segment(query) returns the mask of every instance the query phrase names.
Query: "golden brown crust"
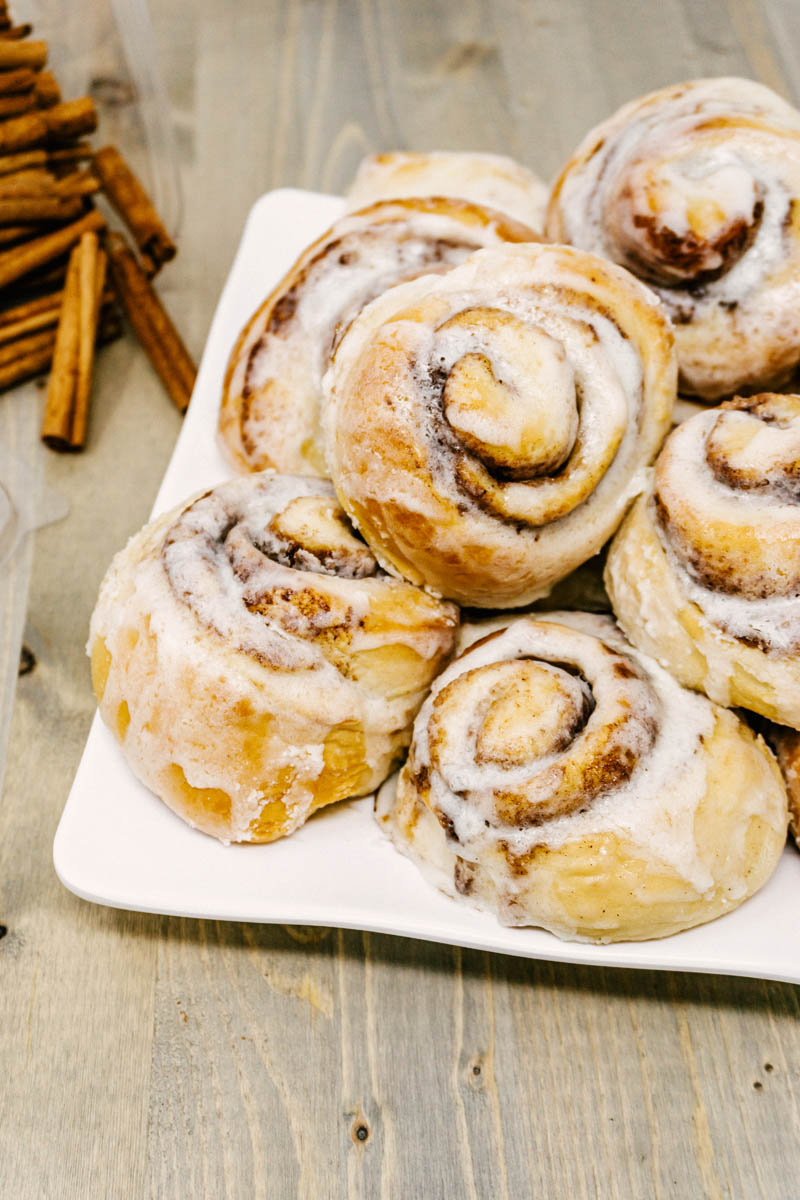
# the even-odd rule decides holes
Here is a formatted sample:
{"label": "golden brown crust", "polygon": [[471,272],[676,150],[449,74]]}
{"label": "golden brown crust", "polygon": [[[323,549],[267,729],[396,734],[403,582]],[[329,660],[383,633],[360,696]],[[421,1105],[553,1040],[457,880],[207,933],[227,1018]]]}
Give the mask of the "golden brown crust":
{"label": "golden brown crust", "polygon": [[667,666],[685,685],[701,689],[717,703],[744,707],[783,724],[800,727],[800,512],[796,465],[800,457],[800,397],[765,393],[700,412],[672,431],[657,462],[652,492],[638,501],[610,547],[604,580],[618,620],[632,641]]}
{"label": "golden brown crust", "polygon": [[269,841],[292,832],[321,806],[374,789],[408,742],[410,722],[432,678],[451,652],[458,612],[412,587],[386,578],[365,546],[351,532],[326,481],[267,475],[252,475],[220,486],[146,527],[114,561],[103,585],[93,618],[90,645],[93,681],[101,712],[137,776],[185,820],[224,841]]}
{"label": "golden brown crust", "polygon": [[411,281],[384,294],[363,312],[337,348],[327,380],[326,438],[329,467],[341,501],[381,561],[394,571],[464,604],[510,608],[528,603],[602,548],[643,481],[642,469],[650,462],[669,426],[675,395],[675,364],[671,331],[656,300],[627,273],[591,255],[565,247],[529,245],[482,252],[438,280]]}
{"label": "golden brown crust", "polygon": [[394,785],[387,784],[378,796],[377,819],[392,839],[442,891],[493,911],[507,925],[539,925],[565,938],[602,941],[635,940],[665,936],[728,912],[762,885],[774,869],[786,837],[786,797],[776,762],[761,740],[733,714],[683,690],[665,671],[630,647],[608,619],[561,612],[546,620],[523,619],[475,643],[438,678],[416,721],[408,762]]}
{"label": "golden brown crust", "polygon": [[800,848],[800,733],[795,730],[771,724],[767,734],[767,739],[774,749],[786,784],[789,809],[789,829],[796,843]]}
{"label": "golden brown crust", "polygon": [[510,158],[493,154],[453,152],[398,152],[373,155],[363,160],[348,194],[348,207],[352,210],[383,199],[416,196],[454,196],[487,206],[510,215],[538,233],[542,230],[548,193],[547,188],[536,175]]}
{"label": "golden brown crust", "polygon": [[659,90],[629,103],[589,133],[563,168],[551,192],[546,223],[547,236],[600,253],[627,267],[657,290],[675,323],[682,391],[712,401],[740,390],[756,390],[785,384],[800,356],[800,114],[772,91],[750,80],[721,78],[690,81]]}
{"label": "golden brown crust", "polygon": [[241,472],[268,468],[325,475],[324,458],[319,435],[319,408],[322,377],[331,352],[359,311],[373,298],[395,283],[452,266],[482,246],[536,239],[532,230],[502,213],[457,198],[421,197],[378,202],[342,218],[304,251],[243,328],[233,348],[226,371],[219,420],[220,439],[231,462]]}

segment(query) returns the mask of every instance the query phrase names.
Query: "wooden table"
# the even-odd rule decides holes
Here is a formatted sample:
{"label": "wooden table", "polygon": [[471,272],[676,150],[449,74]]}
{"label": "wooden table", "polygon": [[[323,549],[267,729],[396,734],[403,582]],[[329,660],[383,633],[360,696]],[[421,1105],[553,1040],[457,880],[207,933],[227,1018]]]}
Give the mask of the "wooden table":
{"label": "wooden table", "polygon": [[[99,579],[114,550],[145,520],[180,423],[133,340],[126,338],[101,354],[90,447],[79,459],[42,452],[35,438],[42,393],[33,386],[0,399],[0,445],[71,502],[70,517],[29,538],[0,577],[0,668],[21,626],[38,663],[17,683],[0,824],[0,918],[9,930],[0,942],[0,1193],[5,1197],[420,1197],[676,1197],[790,1198],[800,1196],[798,991],[792,986],[745,980],[557,966],[366,934],[169,919],[96,908],[66,893],[52,872],[51,843],[94,709],[83,646]],[[504,150],[550,174],[589,126],[623,101],[661,84],[703,74],[750,74],[800,101],[800,6],[793,0],[407,0],[161,1],[152,12],[178,130],[186,203],[178,260],[163,276],[164,296],[198,358],[247,210],[260,193],[281,183],[335,191],[344,187],[363,152],[396,147]],[[11,706],[7,695],[0,727],[0,759]]]}

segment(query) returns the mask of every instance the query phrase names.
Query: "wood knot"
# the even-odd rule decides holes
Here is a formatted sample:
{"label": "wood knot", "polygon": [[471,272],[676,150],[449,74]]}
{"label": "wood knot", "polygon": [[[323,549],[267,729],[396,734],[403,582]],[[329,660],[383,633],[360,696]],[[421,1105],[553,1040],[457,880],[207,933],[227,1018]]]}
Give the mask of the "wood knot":
{"label": "wood knot", "polygon": [[467,1068],[467,1079],[471,1088],[476,1089],[481,1089],[484,1085],[484,1063],[481,1054],[476,1054],[469,1062]]}
{"label": "wood knot", "polygon": [[33,652],[27,645],[23,645],[21,649],[18,670],[18,677],[25,676],[33,671],[37,663],[36,657]]}

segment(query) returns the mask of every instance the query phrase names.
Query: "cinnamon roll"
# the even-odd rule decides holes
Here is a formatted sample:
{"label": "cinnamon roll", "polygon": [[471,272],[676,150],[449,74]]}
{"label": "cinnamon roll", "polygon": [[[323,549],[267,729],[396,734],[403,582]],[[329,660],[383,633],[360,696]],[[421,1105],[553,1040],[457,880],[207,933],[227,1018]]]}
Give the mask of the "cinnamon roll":
{"label": "cinnamon roll", "polygon": [[656,298],[629,273],[594,256],[568,247],[531,244],[483,251],[438,279],[427,278],[397,286],[365,309],[336,348],[326,380],[326,440],[330,472],[342,504],[386,569],[467,605],[505,608],[527,604],[599,550],[619,523],[630,500],[645,486],[645,472],[670,424],[677,380],[671,329]]}
{"label": "cinnamon roll", "polygon": [[780,723],[800,728],[800,491],[797,484],[800,455],[800,397],[770,393],[732,400],[688,419],[671,433],[657,462],[653,488],[637,502],[608,551],[605,585],[620,624],[631,640],[670,669],[686,685],[701,690],[720,704],[743,707]]}
{"label": "cinnamon roll", "polygon": [[546,222],[547,236],[599,253],[627,267],[659,292],[675,325],[682,391],[711,401],[741,390],[764,389],[786,383],[800,358],[800,113],[765,86],[745,79],[720,78],[692,81],[651,93],[623,107],[587,135],[559,176],[551,194]]}
{"label": "cinnamon roll", "polygon": [[785,781],[789,805],[789,829],[796,844],[800,847],[800,734],[795,730],[780,726],[771,725],[765,737],[774,750]]}
{"label": "cinnamon roll", "polygon": [[398,849],[412,859],[429,880],[452,897],[495,912],[503,924],[540,926],[565,939],[602,942],[656,938],[703,923],[735,908],[765,883],[776,865],[786,839],[786,794],[777,764],[762,740],[734,714],[683,688],[655,662],[631,647],[607,617],[555,612],[546,619],[523,619],[474,643],[438,677],[417,718],[409,758],[399,777],[383,786],[377,798],[376,817]]}
{"label": "cinnamon roll", "polygon": [[431,681],[452,649],[458,610],[382,573],[367,547],[352,533],[327,481],[263,473],[225,483],[146,526],[115,559],[103,583],[92,621],[89,647],[94,685],[103,719],[116,736],[134,773],[184,820],[223,841],[267,842],[291,833],[321,806],[371,791],[383,779],[410,738],[410,724]]}
{"label": "cinnamon roll", "polygon": [[331,353],[354,318],[368,302],[393,285],[431,271],[441,271],[461,261],[478,248],[534,238],[533,232],[511,218],[463,200],[436,198],[410,199],[379,203],[340,219],[302,254],[244,327],[233,349],[226,372],[219,418],[220,443],[234,467],[241,472],[273,468],[279,471],[326,475],[319,433],[320,383]]}
{"label": "cinnamon roll", "polygon": [[496,154],[469,152],[391,152],[369,156],[362,161],[347,196],[349,209],[356,209],[379,200],[413,196],[440,196],[457,197],[488,206],[520,220],[536,232],[542,232],[548,196],[548,188],[534,173],[508,157]]}

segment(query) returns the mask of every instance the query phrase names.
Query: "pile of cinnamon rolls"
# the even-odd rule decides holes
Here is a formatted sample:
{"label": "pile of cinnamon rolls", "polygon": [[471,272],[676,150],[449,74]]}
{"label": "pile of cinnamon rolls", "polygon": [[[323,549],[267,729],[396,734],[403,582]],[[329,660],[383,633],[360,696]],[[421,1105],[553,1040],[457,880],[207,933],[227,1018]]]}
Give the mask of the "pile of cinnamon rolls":
{"label": "pile of cinnamon rolls", "polygon": [[[347,214],[302,254],[243,329],[230,357],[218,419],[221,440],[236,477],[146,526],[112,562],[93,617],[89,647],[99,707],[136,775],[185,820],[224,841],[265,842],[291,834],[322,806],[375,791],[378,825],[436,887],[513,925],[538,925],[564,938],[603,941],[662,937],[729,912],[764,884],[776,866],[800,792],[800,421],[792,380],[800,359],[800,114],[767,88],[739,78],[683,83],[634,101],[588,134],[549,190],[520,165],[494,155],[392,153],[367,160],[354,180]],[[583,611],[580,589],[565,606],[564,579],[604,560],[605,614]],[[678,393],[699,403],[672,431]]]}

